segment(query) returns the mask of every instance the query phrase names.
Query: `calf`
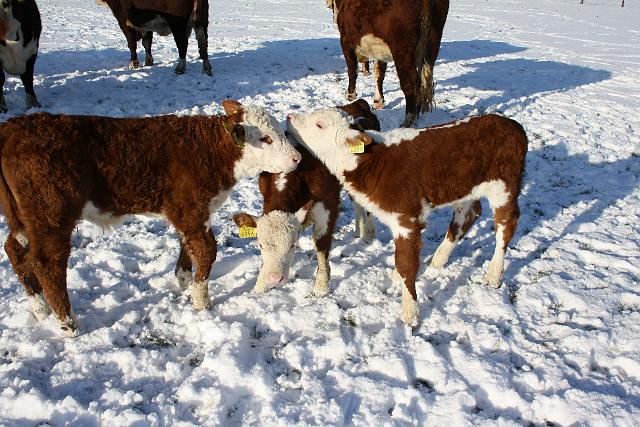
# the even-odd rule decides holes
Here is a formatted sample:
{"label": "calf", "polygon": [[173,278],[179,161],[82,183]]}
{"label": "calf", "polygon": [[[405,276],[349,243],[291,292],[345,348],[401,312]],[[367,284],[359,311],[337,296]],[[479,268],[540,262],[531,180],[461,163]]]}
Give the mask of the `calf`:
{"label": "calf", "polygon": [[[46,317],[52,308],[64,333],[69,336],[78,335],[78,325],[67,294],[66,273],[72,231],[78,221],[84,219],[105,226],[112,226],[127,215],[138,214],[160,215],[173,224],[181,237],[181,249],[176,271],[182,284],[193,276],[191,295],[194,308],[203,310],[209,306],[208,279],[211,267],[216,257],[216,242],[209,223],[211,214],[219,208],[238,179],[256,175],[264,170],[272,172],[292,171],[302,157],[287,141],[274,118],[258,106],[242,106],[237,101],[224,101],[226,116],[168,116],[137,118],[117,118],[39,114],[13,119],[0,126],[0,199],[10,230],[5,249],[15,271],[26,290],[34,315],[40,319]],[[195,274],[191,275],[192,261],[195,265]]]}
{"label": "calf", "polygon": [[449,0],[355,0],[327,0],[327,6],[333,8],[335,20],[339,29],[341,47],[347,64],[349,81],[347,91],[347,99],[352,100],[356,98],[355,86],[357,77],[358,61],[364,62],[369,58],[376,60],[374,67],[374,76],[376,83],[374,108],[384,107],[383,82],[388,62],[395,62],[401,88],[405,96],[406,112],[402,127],[409,127],[416,124],[419,113],[428,111],[432,108],[434,91],[433,70],[439,51],[441,39],[449,8]]}
{"label": "calf", "polygon": [[20,75],[26,94],[26,102],[27,108],[40,107],[33,88],[33,75],[41,30],[41,21],[39,11],[34,0],[2,0],[0,6],[0,113],[6,113],[8,109],[3,94],[3,89],[5,78],[5,71],[12,75]]}
{"label": "calf", "polygon": [[[263,265],[259,274],[254,291],[265,292],[270,287],[281,284],[287,280],[290,267],[293,261],[294,250],[302,223],[313,223],[313,239],[315,244],[318,264],[314,287],[312,293],[317,296],[325,295],[329,291],[330,271],[328,259],[331,247],[333,233],[339,209],[341,185],[324,165],[303,147],[297,147],[302,155],[301,164],[294,172],[276,174],[264,172],[259,177],[259,188],[264,198],[263,217],[254,217],[245,213],[236,214],[233,219],[239,227],[255,227],[263,261]],[[350,116],[353,128],[380,130],[380,123],[365,100],[359,100],[348,105],[337,107]],[[356,208],[356,232],[366,241],[371,241],[375,237],[372,217],[355,202]]]}
{"label": "calf", "polygon": [[203,63],[203,73],[212,75],[212,68],[208,58],[208,0],[98,0],[99,3],[105,3],[109,6],[126,38],[131,55],[129,68],[136,68],[140,66],[137,56],[137,42],[141,39],[146,54],[145,65],[153,65],[153,59],[151,51],[153,32],[166,36],[172,33],[179,53],[178,64],[175,69],[175,74],[183,74],[186,70],[186,56],[188,44],[188,39],[192,29],[195,29],[200,58]]}
{"label": "calf", "polygon": [[[395,240],[395,279],[402,279],[402,318],[408,325],[416,326],[418,313],[415,282],[419,266],[420,236],[427,214],[436,207],[454,206],[454,214],[446,237],[433,256],[433,267],[444,266],[454,246],[467,231],[481,212],[480,198],[486,197],[494,213],[496,245],[485,279],[491,286],[499,286],[503,270],[505,250],[514,233],[519,215],[518,201],[527,148],[527,138],[523,129],[517,122],[494,114],[476,117],[445,125],[419,130],[406,129],[383,133],[363,132],[352,129],[339,111],[332,109],[304,115],[289,114],[286,127],[307,148],[326,165],[352,197],[391,229]],[[365,144],[366,148],[364,154],[351,154],[349,145]]]}

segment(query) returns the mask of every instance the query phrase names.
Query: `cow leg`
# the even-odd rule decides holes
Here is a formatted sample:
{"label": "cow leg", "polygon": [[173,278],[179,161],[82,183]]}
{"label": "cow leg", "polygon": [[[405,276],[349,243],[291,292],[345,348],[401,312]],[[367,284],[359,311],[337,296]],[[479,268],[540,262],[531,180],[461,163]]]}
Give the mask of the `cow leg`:
{"label": "cow leg", "polygon": [[[330,274],[329,256],[337,215],[338,209],[329,210],[325,208],[324,204],[318,203],[312,209],[312,216],[314,220],[313,227],[313,237],[316,250],[318,266],[316,273],[314,286],[312,294],[316,296],[324,296],[329,292]],[[334,200],[336,208],[340,200]]]}
{"label": "cow leg", "polygon": [[171,17],[167,16],[166,19],[171,30],[178,50],[179,56],[178,63],[174,71],[177,74],[184,74],[186,70],[186,58],[188,43],[189,32],[188,31],[188,22],[186,19],[177,17]]}
{"label": "cow leg", "polygon": [[417,91],[418,77],[417,70],[414,64],[413,53],[408,54],[404,52],[397,53],[399,54],[392,53],[396,64],[396,68],[400,83],[401,88],[405,96],[406,109],[405,118],[400,127],[412,127],[416,125],[418,117],[417,108]]}
{"label": "cow leg", "polygon": [[376,87],[373,105],[374,109],[380,109],[384,108],[385,102],[383,94],[383,82],[385,77],[387,66],[387,62],[377,60],[374,65],[374,76]]}
{"label": "cow leg", "polygon": [[191,292],[192,302],[195,309],[201,310],[210,308],[210,303],[208,289],[208,285],[210,272],[217,255],[217,246],[215,238],[211,231],[203,227],[199,229],[183,232],[184,236],[184,244],[195,265],[195,272]]}
{"label": "cow leg", "polygon": [[500,286],[504,267],[504,258],[507,247],[515,232],[520,213],[517,200],[512,198],[503,205],[494,209],[494,223],[496,240],[496,244],[494,254],[489,264],[485,277],[486,282],[491,286],[496,288]]}
{"label": "cow leg", "polygon": [[142,40],[142,44],[145,50],[145,61],[144,66],[153,66],[154,62],[151,50],[152,43],[153,37],[153,32],[148,31],[143,34]]}
{"label": "cow leg", "polygon": [[139,68],[140,66],[137,55],[137,41],[139,40],[140,36],[138,31],[130,27],[126,27],[125,36],[127,40],[128,47],[130,51],[130,61],[128,66],[130,70],[131,69]]}
{"label": "cow leg", "polygon": [[28,249],[28,242],[22,233],[19,233],[17,238],[12,234],[9,235],[5,243],[4,248],[16,274],[25,289],[32,313],[39,320],[44,320],[51,313],[51,309],[44,297],[42,288],[38,280],[29,267],[27,260]]}
{"label": "cow leg", "polygon": [[481,204],[479,200],[473,200],[460,203],[455,206],[451,222],[447,233],[444,239],[435,252],[432,258],[431,266],[435,268],[440,268],[445,265],[448,260],[453,249],[460,240],[467,232],[482,212]]}
{"label": "cow leg", "polygon": [[68,259],[70,252],[70,238],[72,227],[60,229],[48,230],[41,233],[38,238],[30,242],[29,257],[33,266],[33,270],[44,291],[44,295],[59,323],[60,328],[67,337],[77,337],[80,333],[80,328],[74,312],[71,306],[67,290],[66,273]]}
{"label": "cow leg", "polygon": [[356,202],[354,200],[355,211],[356,231],[356,235],[364,241],[364,242],[368,243],[372,242],[375,235],[375,229],[372,215]]}
{"label": "cow leg", "polygon": [[179,286],[183,289],[185,289],[193,282],[192,262],[188,252],[182,242],[180,242],[180,252],[178,260],[176,266],[175,273]]}
{"label": "cow leg", "polygon": [[355,90],[358,71],[358,67],[357,56],[354,49],[348,46],[347,43],[341,40],[341,43],[344,57],[347,65],[348,79],[348,86],[346,96],[347,101],[354,101],[357,97],[356,90]]}
{"label": "cow leg", "polygon": [[361,63],[361,73],[363,77],[365,77],[371,75],[370,68],[370,63],[368,59],[369,58],[360,58],[359,62]]}
{"label": "cow leg", "polygon": [[5,79],[5,75],[1,62],[0,64],[0,113],[6,113],[8,110],[8,108],[4,97],[3,90]]}
{"label": "cow leg", "polygon": [[419,309],[417,303],[417,295],[415,285],[417,274],[419,267],[419,253],[422,245],[421,240],[422,223],[421,227],[412,229],[410,234],[406,238],[401,236],[396,237],[394,241],[396,246],[395,253],[395,262],[397,273],[401,279],[402,285],[402,320],[409,326],[416,327],[418,322]]}
{"label": "cow leg", "polygon": [[26,97],[26,104],[27,108],[37,108],[41,107],[41,106],[36,97],[33,87],[33,79],[34,67],[36,59],[36,55],[33,55],[26,63],[26,69],[24,73],[20,76],[22,82],[25,89]]}
{"label": "cow leg", "polygon": [[195,32],[198,45],[199,55],[202,62],[203,68],[202,72],[210,76],[212,75],[212,67],[208,58],[208,37],[207,28],[199,25],[195,27]]}

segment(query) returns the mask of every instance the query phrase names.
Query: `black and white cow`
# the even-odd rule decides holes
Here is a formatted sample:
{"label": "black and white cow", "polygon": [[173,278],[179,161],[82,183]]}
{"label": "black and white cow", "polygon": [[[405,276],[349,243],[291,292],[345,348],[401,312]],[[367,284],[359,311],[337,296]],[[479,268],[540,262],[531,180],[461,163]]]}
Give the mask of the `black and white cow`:
{"label": "black and white cow", "polygon": [[11,75],[19,75],[23,83],[26,94],[26,103],[28,108],[40,106],[33,89],[33,74],[42,26],[39,11],[34,0],[1,0],[0,6],[0,113],[7,113],[7,106],[2,91],[5,79],[5,71]]}

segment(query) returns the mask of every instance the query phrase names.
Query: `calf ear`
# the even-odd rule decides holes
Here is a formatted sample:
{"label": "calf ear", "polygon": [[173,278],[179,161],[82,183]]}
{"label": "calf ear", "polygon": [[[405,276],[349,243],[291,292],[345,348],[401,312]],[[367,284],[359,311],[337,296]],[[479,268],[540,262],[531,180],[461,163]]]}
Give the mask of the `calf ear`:
{"label": "calf ear", "polygon": [[241,212],[233,215],[233,219],[237,226],[240,227],[253,227],[253,228],[257,227],[255,218],[247,213]]}
{"label": "calf ear", "polygon": [[235,100],[227,99],[222,102],[222,105],[226,115],[231,117],[233,116],[237,116],[236,122],[243,122],[244,107],[241,103]]}
{"label": "calf ear", "polygon": [[353,147],[357,147],[362,145],[366,146],[372,143],[372,139],[370,136],[363,132],[358,132],[358,135],[347,139],[346,143],[349,148]]}
{"label": "calf ear", "polygon": [[306,218],[314,203],[313,200],[310,200],[298,210],[294,215],[296,219],[300,224],[304,223]]}

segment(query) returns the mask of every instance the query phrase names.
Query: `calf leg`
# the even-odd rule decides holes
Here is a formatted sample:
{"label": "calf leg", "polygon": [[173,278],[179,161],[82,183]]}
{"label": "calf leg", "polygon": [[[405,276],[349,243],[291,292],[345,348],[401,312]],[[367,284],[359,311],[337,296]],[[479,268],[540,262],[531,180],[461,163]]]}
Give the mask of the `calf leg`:
{"label": "calf leg", "polygon": [[216,241],[211,231],[207,230],[204,228],[184,232],[184,245],[189,253],[195,265],[195,272],[193,282],[191,289],[192,302],[195,309],[201,310],[210,308],[210,304],[208,290],[209,277],[212,265],[215,261],[217,254],[217,246]]}
{"label": "calf leg", "polygon": [[519,209],[516,199],[508,200],[505,205],[499,207],[494,210],[494,223],[496,239],[496,245],[494,254],[489,264],[485,275],[485,279],[489,285],[496,288],[500,286],[502,275],[504,268],[504,256],[508,245],[514,235],[519,217]]}
{"label": "calf leg", "polygon": [[405,96],[406,108],[405,118],[400,127],[412,127],[416,125],[418,117],[417,108],[417,91],[418,77],[417,70],[414,64],[413,57],[405,52],[402,52],[397,54],[393,54],[400,83],[401,88]]}
{"label": "calf leg", "polygon": [[139,40],[140,36],[138,31],[130,27],[126,27],[125,34],[127,41],[128,47],[130,51],[130,56],[129,69],[139,68],[140,66],[137,55],[137,41]]}
{"label": "calf leg", "polygon": [[200,25],[195,26],[195,32],[198,45],[200,59],[202,60],[203,69],[202,72],[210,76],[212,75],[212,67],[208,58],[208,37],[207,28]]}
{"label": "calf leg", "polygon": [[66,273],[68,259],[70,252],[70,237],[72,228],[51,230],[30,242],[29,257],[32,263],[34,272],[44,291],[44,295],[55,315],[64,334],[69,337],[77,337],[80,333],[79,325],[71,306],[67,290]]}
{"label": "calf leg", "polygon": [[36,55],[33,55],[26,63],[26,69],[24,73],[20,76],[26,93],[26,102],[27,108],[31,108],[35,107],[37,108],[41,106],[36,97],[33,87],[33,79],[34,67],[36,59]]}
{"label": "calf leg", "polygon": [[358,67],[357,56],[354,49],[350,47],[344,42],[341,39],[341,43],[344,57],[347,65],[348,79],[348,86],[346,96],[347,101],[354,101],[357,97],[355,88],[356,84],[358,71]]}
{"label": "calf leg", "polygon": [[358,203],[354,202],[355,208],[356,233],[365,243],[371,243],[375,236],[375,229],[373,221],[373,216],[362,207]]}
{"label": "calf leg", "polygon": [[179,286],[183,289],[185,289],[193,282],[192,262],[190,257],[183,243],[180,241],[180,252],[178,260],[176,266],[175,273]]}
{"label": "calf leg", "polygon": [[[324,296],[329,292],[330,276],[330,266],[328,260],[332,242],[333,234],[337,217],[337,209],[332,210],[327,210],[323,204],[317,204],[313,206],[312,214],[314,222],[313,235],[316,250],[318,266],[315,278],[314,288],[312,292],[314,296]],[[335,200],[335,206],[339,204],[339,200]]]}
{"label": "calf leg", "polygon": [[440,268],[446,264],[452,251],[461,238],[466,234],[477,218],[481,215],[482,209],[479,199],[472,201],[467,201],[460,203],[455,206],[451,222],[447,233],[444,239],[433,255],[431,266],[435,268]]}
{"label": "calf leg", "polygon": [[145,61],[144,66],[152,66],[154,62],[151,50],[152,43],[153,37],[153,32],[148,31],[143,34],[142,40],[142,44],[145,50]]}
{"label": "calf leg", "polygon": [[408,325],[413,327],[417,326],[419,310],[417,303],[417,295],[415,285],[417,274],[419,267],[419,253],[422,245],[420,236],[422,227],[412,230],[408,237],[396,237],[394,241],[396,246],[395,253],[395,263],[398,274],[402,280],[402,316],[402,320]]}
{"label": "calf leg", "polygon": [[380,109],[384,108],[385,102],[383,92],[383,83],[385,76],[387,67],[387,63],[382,61],[377,60],[374,65],[374,75],[376,87],[373,105],[374,109]]}
{"label": "calf leg", "polygon": [[5,243],[4,248],[16,274],[25,289],[32,313],[39,320],[43,320],[51,313],[51,309],[44,297],[42,288],[37,278],[28,265],[27,259],[28,249],[28,243],[22,234],[18,234],[18,239],[11,233]]}
{"label": "calf leg", "polygon": [[366,58],[361,58],[360,62],[361,64],[361,72],[364,77],[371,75],[370,68],[370,64],[368,59]]}
{"label": "calf leg", "polygon": [[188,43],[188,38],[189,34],[187,29],[188,27],[188,23],[186,19],[176,17],[166,18],[171,30],[178,50],[179,56],[178,63],[174,71],[177,74],[184,74],[186,70],[186,58]]}
{"label": "calf leg", "polygon": [[2,65],[0,62],[0,113],[6,113],[8,110],[4,96],[3,92],[3,88],[5,80],[5,74],[3,68],[2,70]]}

